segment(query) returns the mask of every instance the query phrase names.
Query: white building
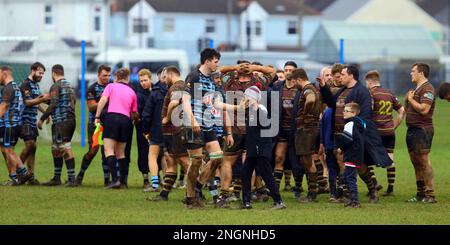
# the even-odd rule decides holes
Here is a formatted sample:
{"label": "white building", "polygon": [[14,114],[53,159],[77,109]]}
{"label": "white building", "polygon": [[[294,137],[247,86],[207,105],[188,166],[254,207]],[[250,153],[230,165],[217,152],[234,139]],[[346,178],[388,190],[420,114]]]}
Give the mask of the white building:
{"label": "white building", "polygon": [[[0,22],[2,26],[0,30],[0,61],[11,65],[20,64],[30,64],[37,60],[43,63],[48,69],[56,63],[62,64],[65,68],[67,78],[76,86],[81,65],[81,40],[85,40],[87,44],[87,54],[93,54],[104,49],[107,39],[107,16],[109,16],[108,0],[0,0]],[[52,82],[48,71],[42,85],[46,89]],[[24,79],[23,71],[17,79]],[[31,39],[21,37],[32,37]]]}
{"label": "white building", "polygon": [[92,43],[96,47],[102,48],[105,43],[106,37],[106,19],[109,14],[109,10],[106,0],[9,0],[0,0],[0,21],[3,25],[0,29],[0,36],[37,36],[39,40],[54,41],[63,39],[73,41],[85,40]]}

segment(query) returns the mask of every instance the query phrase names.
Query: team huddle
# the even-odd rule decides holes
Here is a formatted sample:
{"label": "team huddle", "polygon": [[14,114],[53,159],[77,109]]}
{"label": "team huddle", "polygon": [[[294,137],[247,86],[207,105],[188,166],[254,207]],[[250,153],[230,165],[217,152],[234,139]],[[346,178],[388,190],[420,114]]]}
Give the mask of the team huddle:
{"label": "team huddle", "polygon": [[[65,78],[63,65],[54,65],[51,70],[53,83],[48,94],[42,93],[39,86],[46,70],[43,64],[37,62],[31,65],[30,74],[20,85],[14,81],[12,68],[5,66],[0,68],[1,97],[0,112],[0,145],[9,173],[8,185],[36,185],[55,186],[62,185],[61,172],[65,161],[67,172],[67,187],[81,187],[86,171],[100,150],[105,189],[127,189],[133,133],[136,129],[138,167],[143,177],[143,192],[160,192],[145,198],[150,201],[168,201],[172,187],[186,188],[186,196],[183,202],[187,208],[202,208],[206,199],[201,190],[207,187],[211,196],[211,204],[217,208],[229,208],[231,202],[240,201],[240,209],[251,209],[253,202],[273,200],[272,209],[286,209],[280,193],[281,182],[284,175],[285,191],[291,191],[299,202],[317,202],[319,194],[328,193],[330,202],[343,203],[345,207],[361,207],[358,193],[357,176],[367,185],[369,202],[377,204],[381,187],[374,173],[374,166],[386,168],[388,185],[382,196],[393,196],[396,172],[394,161],[395,131],[406,116],[407,133],[406,140],[410,158],[415,170],[417,192],[408,202],[436,203],[430,153],[434,132],[432,119],[435,106],[435,89],[428,80],[430,66],[419,62],[411,66],[411,80],[417,87],[408,92],[403,105],[391,92],[381,86],[380,74],[374,70],[365,74],[365,84],[359,81],[359,69],[355,66],[338,64],[323,68],[314,82],[310,81],[306,71],[293,61],[286,62],[283,70],[240,59],[235,66],[219,66],[221,54],[213,49],[204,49],[200,55],[200,65],[183,80],[177,67],[172,66],[161,68],[157,73],[158,81],[152,84],[152,73],[146,69],[139,70],[139,84],[130,84],[130,71],[125,67],[115,71],[111,82],[111,68],[103,64],[98,69],[98,79],[87,90],[89,150],[82,158],[80,171],[76,174],[71,142],[76,128],[75,91]],[[54,175],[48,182],[40,183],[35,176],[36,142],[43,124],[51,122]],[[439,98],[450,100],[450,87],[445,83],[439,89]],[[15,153],[15,146],[21,137],[26,145],[20,154]],[[306,176],[307,192],[303,197],[302,181]],[[291,176],[296,184],[291,188]]]}

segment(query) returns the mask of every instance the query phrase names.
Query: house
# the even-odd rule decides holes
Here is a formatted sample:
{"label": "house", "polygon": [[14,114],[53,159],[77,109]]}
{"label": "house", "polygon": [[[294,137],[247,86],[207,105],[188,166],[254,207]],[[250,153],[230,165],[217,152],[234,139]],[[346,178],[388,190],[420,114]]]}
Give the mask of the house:
{"label": "house", "polygon": [[447,40],[448,40],[447,45],[447,54],[450,54],[450,2],[447,0],[435,0],[431,1],[421,0],[416,0],[416,4],[423,9],[430,15],[434,17],[439,23],[443,25],[446,29],[445,35]]}
{"label": "house", "polygon": [[[5,0],[0,0],[0,21],[3,25],[0,29],[0,62],[6,63],[19,68],[23,63],[27,66],[36,60],[41,61],[48,68],[57,63],[64,65],[66,72],[66,77],[75,84],[78,79],[81,63],[81,40],[87,40],[87,52],[93,54],[104,48],[107,41],[106,28],[109,11],[106,0],[84,0],[80,1],[72,0],[17,0],[13,1]],[[41,86],[45,89],[51,85],[50,73],[47,71]],[[20,73],[17,79],[21,80],[27,76],[28,68],[25,72]]]}
{"label": "house", "polygon": [[[232,0],[129,0],[114,0],[111,7],[111,29],[110,36],[111,44],[121,46],[165,48],[180,48],[186,50],[193,63],[198,63],[198,51],[205,47],[212,46],[221,50],[244,50],[265,51],[270,50],[299,51],[298,14],[299,6],[297,0],[281,0],[277,1],[269,0],[240,1]],[[307,44],[320,23],[321,17],[318,10],[305,5],[302,15],[301,42],[303,46]]]}
{"label": "house", "polygon": [[442,55],[442,51],[423,27],[419,25],[407,25],[399,24],[395,25],[360,23],[352,23],[340,21],[323,21],[307,47],[307,52],[311,60],[327,63],[339,62],[340,42],[340,38],[344,39],[345,63],[359,63],[379,60],[422,59],[438,59]]}
{"label": "house", "polygon": [[85,40],[100,48],[105,44],[106,36],[106,18],[109,14],[109,10],[104,0],[81,0],[83,1],[69,0],[62,1],[54,0],[16,0],[14,1],[0,0],[0,7],[1,11],[0,20],[2,24],[2,28],[0,28],[0,36],[36,36],[40,40],[53,41],[65,39],[70,41],[76,41]]}
{"label": "house", "polygon": [[[360,0],[356,1],[350,0],[336,0],[323,11],[323,15],[324,19],[331,20],[346,21],[352,23],[366,23],[389,24],[415,24],[422,25],[436,42],[443,48],[446,46],[445,27],[411,0]],[[435,2],[434,0],[426,2]]]}
{"label": "house", "polygon": [[360,65],[360,76],[369,70],[376,69],[380,71],[382,78],[383,86],[399,94],[404,94],[411,86],[409,73],[411,64],[420,61],[428,63],[432,66],[432,73],[430,77],[430,81],[434,82],[443,80],[442,67],[438,62],[443,52],[422,25],[409,25],[399,24],[395,25],[360,23],[352,23],[341,21],[324,21],[317,31],[307,47],[307,51],[309,58],[315,61],[331,64],[340,61],[340,39],[344,39],[344,62],[348,64],[354,63]]}
{"label": "house", "polygon": [[416,4],[424,10],[430,15],[434,17],[437,21],[448,28],[450,27],[450,2],[447,0],[435,0],[431,1],[427,0],[415,0]]}

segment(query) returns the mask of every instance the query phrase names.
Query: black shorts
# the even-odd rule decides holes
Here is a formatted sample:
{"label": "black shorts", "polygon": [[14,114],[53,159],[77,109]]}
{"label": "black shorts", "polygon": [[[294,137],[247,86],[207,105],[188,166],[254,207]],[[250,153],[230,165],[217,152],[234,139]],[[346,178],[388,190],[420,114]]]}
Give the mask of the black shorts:
{"label": "black shorts", "polygon": [[246,140],[245,142],[246,135],[244,134],[232,134],[233,140],[234,140],[234,144],[232,146],[228,146],[225,141],[224,151],[224,155],[234,155],[241,154],[245,149]]}
{"label": "black shorts", "polygon": [[175,157],[179,157],[186,156],[188,155],[186,145],[182,144],[181,135],[181,133],[175,133],[177,134],[169,135],[164,135],[164,145],[165,149],[169,154],[170,156]]}
{"label": "black shorts", "polygon": [[296,130],[295,137],[295,150],[297,155],[308,155],[317,154],[319,150],[320,144],[320,129],[318,128],[301,128]]}
{"label": "black shorts", "polygon": [[65,121],[54,124],[52,124],[52,139],[53,145],[60,145],[64,143],[70,143],[74,134],[76,125],[76,122],[74,118],[73,119],[69,119]]}
{"label": "black shorts", "polygon": [[406,141],[408,149],[409,152],[413,152],[417,154],[425,154],[430,152],[432,144],[432,142],[434,134],[434,130],[435,129],[431,128],[430,128],[408,127],[406,137]]}
{"label": "black shorts", "polygon": [[119,142],[124,143],[128,142],[129,138],[132,137],[132,122],[130,118],[124,115],[117,113],[107,113],[105,117],[104,127],[103,138],[107,138],[115,140]]}
{"label": "black shorts", "polygon": [[12,147],[13,147],[17,144],[19,137],[21,129],[21,126],[17,126],[15,127],[1,127],[0,130],[0,145],[5,148]]}
{"label": "black shorts", "polygon": [[186,127],[181,130],[181,138],[182,144],[185,144],[188,150],[192,150],[204,147],[207,143],[212,142],[217,140],[216,132],[213,130],[206,131],[202,129],[198,134],[193,132],[192,128],[188,127]]}
{"label": "black shorts", "polygon": [[288,129],[286,129],[280,128],[277,138],[277,142],[280,142],[287,143],[289,139],[290,130]]}
{"label": "black shorts", "polygon": [[38,128],[36,127],[34,127],[29,124],[23,124],[20,128],[20,138],[21,138],[25,141],[31,141],[29,140],[36,141],[38,136],[39,136]]}
{"label": "black shorts", "polygon": [[394,153],[395,145],[395,141],[396,139],[395,134],[393,135],[383,135],[381,136],[382,142],[388,153]]}

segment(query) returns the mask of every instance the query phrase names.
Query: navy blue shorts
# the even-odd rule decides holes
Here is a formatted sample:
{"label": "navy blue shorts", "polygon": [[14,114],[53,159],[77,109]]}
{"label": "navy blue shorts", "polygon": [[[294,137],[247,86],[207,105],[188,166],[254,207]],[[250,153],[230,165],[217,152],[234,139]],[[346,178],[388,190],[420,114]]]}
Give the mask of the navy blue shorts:
{"label": "navy blue shorts", "polygon": [[29,124],[24,124],[19,128],[21,128],[20,133],[20,139],[21,137],[24,141],[28,141],[33,140],[31,141],[36,141],[38,136],[39,136],[38,128],[36,127],[34,127]]}
{"label": "navy blue shorts", "polygon": [[12,147],[13,147],[17,144],[19,137],[21,129],[21,126],[17,126],[15,127],[1,127],[0,130],[0,145],[5,148]]}

